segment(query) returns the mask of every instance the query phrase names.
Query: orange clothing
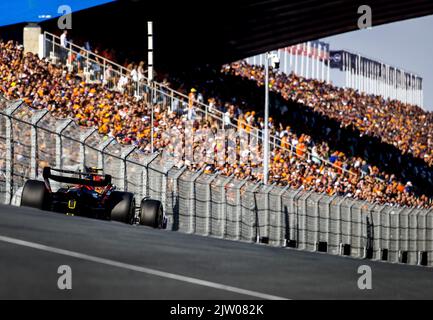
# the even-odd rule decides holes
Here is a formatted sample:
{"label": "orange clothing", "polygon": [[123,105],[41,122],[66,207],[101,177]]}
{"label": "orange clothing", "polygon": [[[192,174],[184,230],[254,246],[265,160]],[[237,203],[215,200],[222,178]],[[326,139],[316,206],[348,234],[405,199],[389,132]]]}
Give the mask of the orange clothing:
{"label": "orange clothing", "polygon": [[188,104],[190,108],[194,106],[193,105],[195,98],[195,94],[192,92],[190,92],[188,96],[189,99]]}
{"label": "orange clothing", "polygon": [[402,193],[403,193],[405,188],[404,185],[403,185],[399,183],[397,187],[397,190]]}
{"label": "orange clothing", "polygon": [[303,157],[306,151],[306,145],[303,143],[298,143],[297,147],[296,148],[296,153],[299,157]]}
{"label": "orange clothing", "polygon": [[289,147],[288,140],[286,136],[284,136],[281,140],[281,147],[285,149],[289,149]]}

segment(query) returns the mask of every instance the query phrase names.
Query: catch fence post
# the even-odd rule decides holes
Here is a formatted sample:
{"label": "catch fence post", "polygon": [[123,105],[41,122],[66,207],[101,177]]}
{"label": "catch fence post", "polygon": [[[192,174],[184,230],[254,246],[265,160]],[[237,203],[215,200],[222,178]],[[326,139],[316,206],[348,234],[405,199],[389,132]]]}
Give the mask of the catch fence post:
{"label": "catch fence post", "polygon": [[102,168],[104,172],[105,166],[104,164],[105,160],[105,149],[116,139],[112,138],[108,138],[108,139],[100,144],[98,148],[98,168]]}
{"label": "catch fence post", "polygon": [[212,228],[211,209],[211,191],[212,193],[211,186],[212,182],[217,178],[218,174],[216,173],[214,174],[213,174],[207,183],[208,200],[206,208],[206,228],[205,235],[209,236],[211,233]]}
{"label": "catch fence post", "polygon": [[[86,158],[85,149],[87,141],[97,130],[95,129],[90,129],[85,132],[85,133],[81,135],[80,140],[79,160],[80,164],[80,170],[83,171],[84,171],[86,162]],[[99,151],[98,153],[98,158],[99,156]]]}
{"label": "catch fence post", "polygon": [[309,241],[308,236],[307,222],[308,218],[308,200],[312,193],[310,190],[303,200],[304,204],[303,213],[303,218],[301,222],[302,223],[301,230],[301,239],[299,247],[302,249],[307,250]]}
{"label": "catch fence post", "polygon": [[255,221],[251,225],[250,235],[252,236],[252,241],[258,243],[259,243],[259,219],[258,214],[257,195],[257,189],[258,189],[262,186],[262,182],[257,182],[251,191],[252,195],[253,193],[254,206],[253,211],[254,209],[254,219],[251,221]]}
{"label": "catch fence post", "polygon": [[430,209],[427,213],[426,218],[427,216],[426,223],[426,247],[425,249],[427,253],[427,265],[431,267],[432,265],[433,267],[433,209]]}
{"label": "catch fence post", "polygon": [[265,211],[264,228],[265,233],[264,237],[268,239],[268,243],[270,240],[270,210],[269,199],[271,190],[274,188],[274,185],[266,186],[265,184],[264,188],[265,202],[264,209],[265,207],[264,213]]}
{"label": "catch fence post", "polygon": [[196,189],[195,187],[196,181],[201,174],[203,173],[203,169],[201,169],[193,175],[191,181],[190,180],[191,186],[189,198],[189,210],[188,210],[190,214],[189,221],[188,233],[195,233],[196,229],[195,227],[196,209]]}
{"label": "catch fence post", "polygon": [[56,149],[55,153],[56,159],[56,167],[59,169],[63,169],[63,155],[62,157],[63,141],[62,134],[73,121],[71,120],[67,120],[63,123],[62,123],[56,127]]}
{"label": "catch fence post", "polygon": [[173,177],[173,190],[172,195],[173,193],[172,202],[173,214],[172,229],[177,231],[179,228],[179,213],[180,215],[179,208],[179,179],[182,174],[187,170],[187,168],[184,164],[179,170]]}
{"label": "catch fence post", "polygon": [[427,247],[426,249],[427,234],[426,230],[427,226],[427,215],[428,211],[425,209],[418,209],[416,214],[417,216],[415,239],[414,239],[417,252],[417,265],[422,265],[422,252],[426,252]]}
{"label": "catch fence post", "polygon": [[123,185],[124,186],[118,186],[125,191],[128,191],[127,174],[127,159],[137,148],[134,146],[129,146],[131,147],[127,147],[121,155],[122,161],[121,160],[120,176],[120,180]]}
{"label": "catch fence post", "polygon": [[236,211],[236,217],[235,240],[240,240],[241,238],[241,230],[242,210],[241,190],[246,183],[246,180],[244,180],[237,186],[236,199],[237,206]]}
{"label": "catch fence post", "polygon": [[343,238],[342,225],[342,204],[345,200],[345,198],[341,198],[341,199],[337,206],[338,207],[337,214],[337,237],[339,246],[338,253],[340,255],[342,255],[342,244]]}
{"label": "catch fence post", "polygon": [[32,118],[31,121],[32,125],[31,126],[31,146],[30,169],[30,178],[32,179],[36,179],[38,175],[38,166],[37,162],[38,156],[38,138],[37,140],[38,134],[38,124],[42,119],[43,117],[49,113],[49,111],[47,110],[37,112]]}
{"label": "catch fence post", "polygon": [[8,107],[4,111],[6,118],[5,117],[6,125],[6,164],[5,173],[6,185],[5,200],[5,204],[10,204],[12,199],[13,193],[13,173],[14,157],[13,134],[13,130],[12,117],[15,111],[20,108],[23,102],[20,100],[16,100],[18,101],[11,102]]}
{"label": "catch fence post", "polygon": [[221,195],[223,200],[221,205],[220,208],[221,228],[221,237],[224,238],[225,238],[226,230],[226,218],[227,214],[226,209],[227,211],[226,205],[227,201],[226,196],[226,191],[225,189],[227,184],[233,179],[233,175],[232,175],[225,180],[221,186]]}
{"label": "catch fence post", "polygon": [[285,224],[283,228],[283,219],[285,212],[284,214],[283,205],[283,201],[282,197],[287,191],[290,187],[290,185],[287,185],[279,192],[278,197],[279,198],[278,205],[278,223],[280,231],[279,234],[279,238],[277,241],[277,245],[281,246],[285,246],[286,239],[285,238],[285,228],[286,228]]}
{"label": "catch fence post", "polygon": [[302,194],[302,190],[300,189],[299,188],[291,198],[291,210],[293,219],[292,223],[293,227],[292,238],[295,238],[296,244],[296,248],[299,248],[299,213],[298,211],[299,207],[297,203],[297,201]]}
{"label": "catch fence post", "polygon": [[389,257],[388,261],[396,263],[399,262],[400,248],[400,215],[405,209],[403,208],[398,209],[400,210],[394,210],[390,212],[390,240]]}
{"label": "catch fence post", "polygon": [[171,162],[169,166],[164,168],[164,170],[161,183],[161,202],[165,211],[166,211],[167,205],[167,195],[168,175],[171,169],[175,167],[174,166]]}
{"label": "catch fence post", "polygon": [[375,228],[374,223],[374,219],[372,219],[374,234],[374,238],[372,239],[373,243],[373,259],[377,260],[381,260],[382,240],[383,235],[382,232],[382,219],[383,211],[385,210],[386,206],[382,206],[378,213],[378,221],[377,228]]}
{"label": "catch fence post", "polygon": [[149,176],[148,172],[150,164],[159,156],[159,153],[157,152],[153,154],[152,154],[149,160],[142,165],[146,168],[143,171],[143,191],[142,193],[146,199],[149,195]]}

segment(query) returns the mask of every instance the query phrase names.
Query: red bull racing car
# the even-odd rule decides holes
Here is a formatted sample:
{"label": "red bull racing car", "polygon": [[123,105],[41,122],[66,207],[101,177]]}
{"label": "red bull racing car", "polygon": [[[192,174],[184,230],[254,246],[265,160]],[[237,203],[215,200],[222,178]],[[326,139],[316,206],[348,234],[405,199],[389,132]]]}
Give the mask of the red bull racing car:
{"label": "red bull racing car", "polygon": [[[139,210],[136,210],[136,201],[133,193],[117,191],[115,186],[112,183],[112,177],[107,174],[100,174],[101,169],[91,168],[86,168],[85,172],[79,172],[55,169],[46,166],[43,171],[43,177],[44,181],[34,180],[27,180],[24,186],[21,199],[21,206],[33,207],[38,209],[63,213],[69,215],[74,215],[107,220],[113,220],[131,224],[139,224],[149,226],[156,228],[166,228],[167,220],[163,211],[163,207],[160,201],[145,198],[141,201]],[[56,181],[65,184],[54,193],[51,188],[50,180]]]}

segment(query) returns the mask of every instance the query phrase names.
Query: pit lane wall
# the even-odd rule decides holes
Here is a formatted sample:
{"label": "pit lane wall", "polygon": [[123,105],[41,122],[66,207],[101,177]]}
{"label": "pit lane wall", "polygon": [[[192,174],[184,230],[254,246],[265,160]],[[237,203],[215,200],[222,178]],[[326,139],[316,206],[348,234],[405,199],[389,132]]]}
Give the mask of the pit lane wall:
{"label": "pit lane wall", "polygon": [[337,196],[331,197],[326,195],[276,186],[269,186],[215,174],[211,175],[175,166],[164,153],[148,154],[140,151],[134,146],[125,146],[118,143],[113,138],[99,135],[96,129],[80,127],[70,119],[56,119],[48,111],[32,109],[21,101],[7,101],[0,97],[0,202],[8,204],[19,204],[22,187],[27,179],[41,179],[43,166],[50,166],[64,169],[77,170],[89,166],[102,167],[106,173],[112,175],[114,184],[120,189],[134,193],[138,201],[147,196],[162,201],[169,221],[168,227],[172,230],[247,242],[259,242],[274,246],[296,248],[302,250],[327,252],[331,254],[417,265],[433,266],[433,210],[402,207],[384,206]]}

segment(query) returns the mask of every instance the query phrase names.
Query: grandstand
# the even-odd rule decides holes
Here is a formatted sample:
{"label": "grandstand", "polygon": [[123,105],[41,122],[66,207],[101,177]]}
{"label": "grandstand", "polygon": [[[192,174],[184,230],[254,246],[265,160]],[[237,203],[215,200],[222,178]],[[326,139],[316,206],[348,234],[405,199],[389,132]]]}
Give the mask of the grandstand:
{"label": "grandstand", "polygon": [[[159,89],[160,96],[149,97],[149,88],[143,75],[133,79],[134,70],[129,70],[76,46],[71,46],[68,58],[64,60],[70,73],[63,74],[63,70],[40,60],[29,53],[24,56],[22,48],[12,43],[4,44],[3,70],[13,70],[17,59],[31,71],[41,68],[40,73],[29,74],[24,83],[26,91],[14,82],[17,75],[13,73],[8,75],[9,82],[3,85],[5,96],[10,99],[22,99],[34,108],[46,108],[56,117],[70,117],[76,119],[78,124],[89,127],[97,126],[99,133],[114,137],[118,142],[137,145],[143,152],[160,151],[170,143],[170,138],[166,135],[173,126],[179,127],[184,134],[190,120],[197,124],[194,149],[204,142],[212,128],[216,130],[221,128],[238,130],[239,137],[244,130],[245,141],[240,145],[246,146],[249,142],[254,146],[246,150],[257,148],[258,154],[251,153],[241,160],[241,151],[222,162],[217,160],[215,155],[210,155],[206,162],[187,162],[190,168],[205,170],[209,173],[219,172],[229,176],[260,181],[262,176],[261,163],[262,156],[260,139],[263,135],[253,116],[248,118],[245,110],[239,110],[242,116],[236,119],[233,111],[227,124],[222,111],[204,104],[194,102],[195,98],[184,96],[164,88]],[[327,144],[315,145],[308,135],[292,136],[290,130],[285,134],[274,128],[271,182],[280,185],[289,185],[297,189],[313,190],[330,195],[344,195],[357,199],[369,200],[373,202],[404,205],[430,207],[432,201],[424,195],[415,196],[410,183],[398,181],[393,175],[380,172],[377,167],[370,166],[361,158],[347,159],[344,153],[330,149]],[[46,33],[46,56],[55,62],[59,62],[61,48],[59,38]],[[188,142],[181,140],[181,147],[176,158],[178,165],[185,164]],[[151,120],[152,116],[158,123],[157,132],[152,131]],[[66,96],[61,97],[56,91],[66,89]],[[185,106],[174,113],[177,104]],[[39,90],[33,83],[43,85]],[[228,136],[226,144],[233,140]],[[183,101],[173,102],[180,97]],[[19,63],[14,69],[21,69]],[[60,83],[62,87],[55,88]],[[222,157],[229,157],[228,153]]]}
{"label": "grandstand", "polygon": [[[343,91],[336,87],[324,85],[318,81],[311,81],[305,86],[299,86],[301,92],[292,92],[293,87],[297,88],[296,84],[305,81],[296,75],[283,75],[272,74],[276,81],[272,89],[282,94],[287,99],[299,101],[330,118],[339,121],[343,127],[354,126],[361,132],[367,135],[376,136],[386,143],[392,144],[404,153],[410,153],[426,162],[429,167],[433,166],[433,157],[432,122],[432,113],[424,111],[418,106],[402,103],[396,100],[386,99],[379,95],[374,96],[358,93],[350,89]],[[254,72],[254,78],[259,84],[263,84],[264,70],[245,65],[233,64],[233,69],[228,71],[245,78],[252,79],[251,73]],[[328,92],[324,94],[318,91],[322,88]],[[306,92],[312,92],[316,95],[307,96]],[[348,104],[352,109],[345,108]],[[328,107],[331,102],[333,107]],[[402,129],[407,125],[407,130]]]}
{"label": "grandstand", "polygon": [[[266,30],[259,29],[256,48],[248,47],[240,29],[234,36],[236,40],[217,38],[232,61],[225,61],[219,56],[216,64],[199,65],[196,72],[171,70],[169,62],[155,74],[156,82],[148,78],[146,63],[102,45],[89,46],[94,39],[78,35],[64,47],[58,31],[38,34],[35,49],[13,40],[0,42],[0,202],[8,204],[18,204],[23,183],[30,178],[39,178],[45,166],[82,170],[86,166],[99,166],[112,176],[116,185],[141,197],[149,196],[162,202],[169,218],[169,226],[172,230],[230,239],[371,259],[432,266],[433,162],[433,115],[416,105],[346,87],[338,87],[323,79],[318,79],[271,69],[269,87],[272,93],[272,118],[266,124],[263,115],[262,96],[265,79],[265,69],[246,60],[233,61],[278,45],[296,45],[276,36],[275,43],[267,43]],[[263,184],[264,128],[270,128],[270,157],[269,184]],[[108,12],[120,5],[116,2],[106,6]],[[304,41],[308,30],[293,39]],[[402,17],[397,15],[381,20],[386,22]],[[81,17],[92,14],[80,12]]]}

